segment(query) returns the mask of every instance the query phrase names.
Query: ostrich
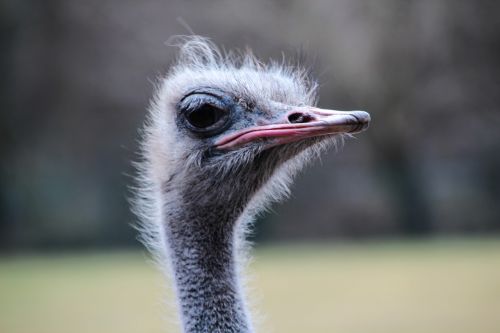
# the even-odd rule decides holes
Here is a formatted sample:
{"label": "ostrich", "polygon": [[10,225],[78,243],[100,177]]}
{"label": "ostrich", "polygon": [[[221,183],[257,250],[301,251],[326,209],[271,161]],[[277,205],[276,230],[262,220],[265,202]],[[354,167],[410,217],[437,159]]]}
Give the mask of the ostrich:
{"label": "ostrich", "polygon": [[139,185],[135,209],[140,218],[142,239],[166,273],[172,277],[183,330],[187,333],[249,333],[254,331],[244,292],[244,282],[240,275],[246,255],[245,233],[254,215],[270,202],[284,197],[293,176],[304,164],[344,134],[357,133],[367,128],[370,118],[368,113],[361,111],[342,112],[315,108],[317,84],[309,78],[305,70],[285,63],[262,64],[249,51],[242,53],[222,53],[209,39],[195,36],[182,39],[177,60],[157,87],[143,131],[141,158],[139,164]]}

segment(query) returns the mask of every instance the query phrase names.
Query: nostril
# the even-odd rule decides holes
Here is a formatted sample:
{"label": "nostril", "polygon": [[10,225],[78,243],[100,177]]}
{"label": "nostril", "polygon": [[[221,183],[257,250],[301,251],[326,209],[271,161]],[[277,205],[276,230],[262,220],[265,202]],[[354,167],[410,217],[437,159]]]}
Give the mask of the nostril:
{"label": "nostril", "polygon": [[293,113],[288,116],[288,121],[291,123],[306,123],[311,121],[315,119],[311,116],[312,115],[301,113]]}

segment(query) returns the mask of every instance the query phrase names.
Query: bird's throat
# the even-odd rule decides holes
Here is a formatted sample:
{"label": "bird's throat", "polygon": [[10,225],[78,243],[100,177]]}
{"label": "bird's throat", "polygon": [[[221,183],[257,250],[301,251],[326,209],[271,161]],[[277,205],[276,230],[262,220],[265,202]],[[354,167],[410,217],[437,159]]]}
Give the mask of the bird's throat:
{"label": "bird's throat", "polygon": [[252,330],[241,289],[241,283],[238,276],[237,244],[239,244],[238,235],[238,219],[241,215],[237,211],[225,209],[216,205],[206,205],[200,206],[196,204],[187,205],[184,201],[184,208],[175,220],[168,219],[165,223],[165,232],[167,237],[171,263],[174,275],[175,287],[181,314],[184,332],[191,333],[211,332],[216,333],[250,333]]}
{"label": "bird's throat", "polygon": [[244,231],[251,217],[247,215],[247,206],[255,194],[270,178],[276,167],[277,160],[265,157],[267,153],[259,155],[253,163],[245,163],[223,175],[217,170],[197,169],[196,167],[180,169],[163,187],[164,232],[166,237],[180,310],[185,333],[251,333],[253,330],[243,295],[241,283],[238,273],[241,269],[239,263],[245,259],[238,256],[243,252],[239,247],[244,244]]}

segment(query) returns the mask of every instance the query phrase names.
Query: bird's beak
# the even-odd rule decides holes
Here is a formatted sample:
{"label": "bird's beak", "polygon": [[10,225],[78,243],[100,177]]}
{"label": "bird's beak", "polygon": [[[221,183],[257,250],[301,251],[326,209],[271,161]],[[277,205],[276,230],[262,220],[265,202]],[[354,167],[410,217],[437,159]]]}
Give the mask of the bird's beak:
{"label": "bird's beak", "polygon": [[295,107],[285,113],[276,121],[272,123],[259,126],[255,126],[233,133],[227,135],[219,139],[214,145],[219,149],[232,149],[257,140],[264,139],[270,140],[273,146],[302,140],[302,139],[320,136],[348,133],[358,133],[367,129],[370,122],[370,116],[367,112],[361,111],[345,111],[329,110],[312,107]]}

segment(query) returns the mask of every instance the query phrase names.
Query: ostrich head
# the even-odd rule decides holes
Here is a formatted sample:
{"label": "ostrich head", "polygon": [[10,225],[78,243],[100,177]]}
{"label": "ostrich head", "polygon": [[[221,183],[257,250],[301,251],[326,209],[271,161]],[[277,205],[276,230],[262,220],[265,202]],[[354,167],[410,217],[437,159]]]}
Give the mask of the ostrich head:
{"label": "ostrich head", "polygon": [[207,40],[200,37],[191,37],[182,42],[178,60],[161,82],[149,113],[143,144],[144,161],[141,165],[141,189],[137,207],[144,223],[143,238],[173,275],[185,332],[248,332],[252,331],[238,274],[238,251],[245,226],[255,212],[271,199],[275,199],[287,192],[287,185],[292,176],[310,157],[331,144],[342,134],[357,133],[367,128],[370,118],[366,112],[360,111],[345,112],[315,108],[317,84],[308,77],[303,69],[278,63],[262,64],[248,52],[242,55],[223,54]]}

